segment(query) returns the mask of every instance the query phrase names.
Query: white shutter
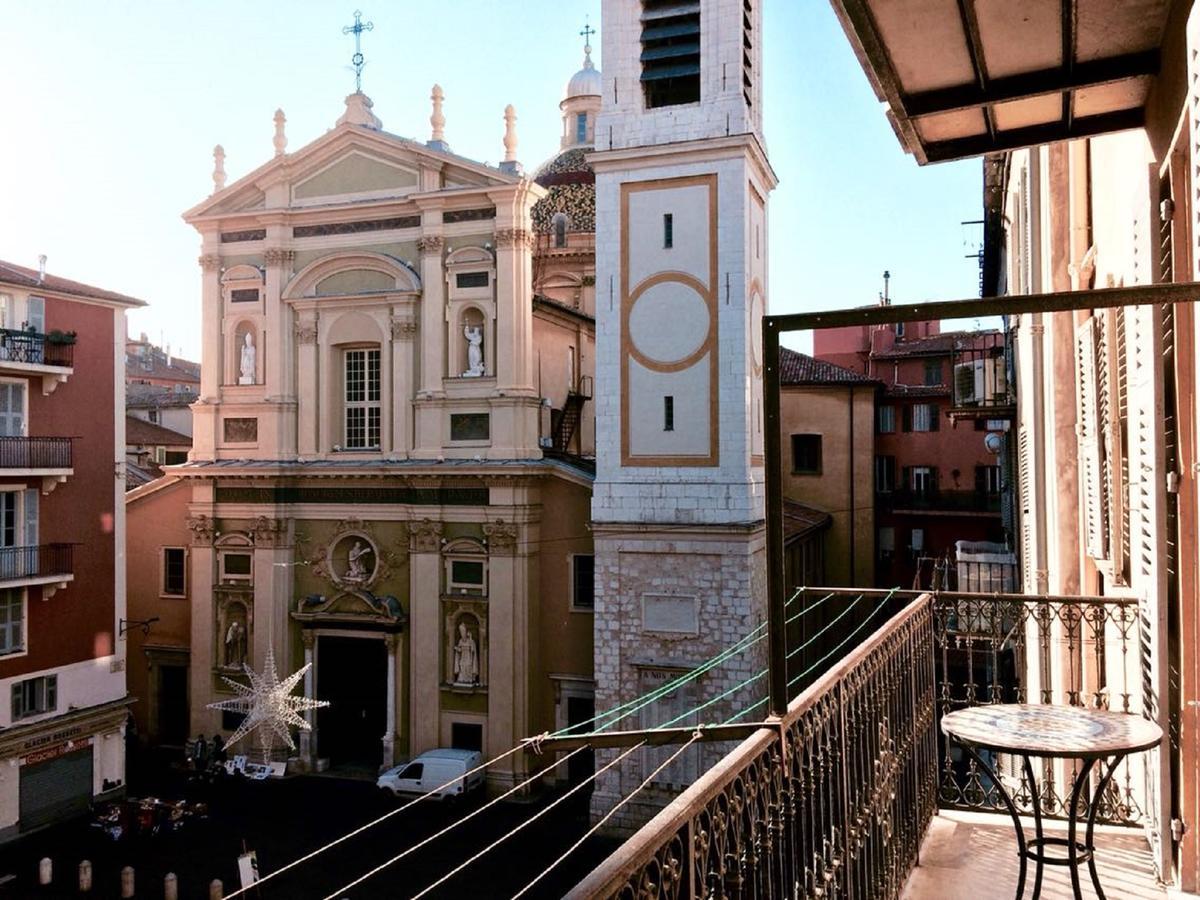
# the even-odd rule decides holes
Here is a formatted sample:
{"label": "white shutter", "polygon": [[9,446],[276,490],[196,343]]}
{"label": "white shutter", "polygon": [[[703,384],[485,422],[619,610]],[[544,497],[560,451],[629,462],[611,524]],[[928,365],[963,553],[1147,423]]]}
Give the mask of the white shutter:
{"label": "white shutter", "polygon": [[1107,559],[1107,514],[1103,481],[1103,463],[1097,395],[1096,348],[1096,317],[1091,317],[1076,329],[1076,385],[1079,470],[1087,553],[1095,559]]}
{"label": "white shutter", "polygon": [[28,328],[40,334],[45,334],[45,300],[40,297],[29,296],[27,302],[27,309],[26,324]]}
{"label": "white shutter", "polygon": [[23,436],[25,429],[25,384],[16,382],[0,382],[0,436],[7,437]]}
{"label": "white shutter", "polygon": [[1127,412],[1125,397],[1125,376],[1123,314],[1119,309],[1107,309],[1098,324],[1097,359],[1098,408],[1104,464],[1104,488],[1107,505],[1109,577],[1114,584],[1128,584],[1126,569],[1128,541],[1127,479],[1125,453],[1122,444],[1122,424]]}
{"label": "white shutter", "polygon": [[1036,562],[1035,558],[1037,545],[1033,466],[1030,435],[1028,429],[1021,425],[1018,430],[1018,491],[1019,527],[1021,543],[1021,560],[1025,593],[1037,593]]}
{"label": "white shutter", "polygon": [[39,543],[38,538],[39,506],[39,492],[35,489],[27,489],[22,492],[23,520],[23,541],[26,546],[35,546]]}

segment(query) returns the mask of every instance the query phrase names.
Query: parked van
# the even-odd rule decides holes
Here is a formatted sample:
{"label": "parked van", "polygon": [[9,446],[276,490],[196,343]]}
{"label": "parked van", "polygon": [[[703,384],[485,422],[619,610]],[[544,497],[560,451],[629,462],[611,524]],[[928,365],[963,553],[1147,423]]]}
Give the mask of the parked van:
{"label": "parked van", "polygon": [[471,772],[482,764],[481,752],[476,751],[442,748],[425,752],[407,763],[393,767],[379,776],[376,784],[379,788],[391,791],[395,795],[418,795],[434,792],[434,799],[445,799],[465,794],[481,786],[484,780],[484,771]]}

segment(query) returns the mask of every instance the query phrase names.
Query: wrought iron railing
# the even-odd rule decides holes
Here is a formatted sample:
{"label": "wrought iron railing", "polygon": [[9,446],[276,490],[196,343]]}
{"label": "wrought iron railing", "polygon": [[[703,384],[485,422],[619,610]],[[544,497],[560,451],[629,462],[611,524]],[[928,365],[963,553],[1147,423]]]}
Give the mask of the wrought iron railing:
{"label": "wrought iron railing", "polygon": [[969,512],[999,512],[1001,507],[1001,494],[970,490],[934,490],[924,491],[899,490],[895,491],[876,493],[876,505],[882,510],[907,510]]}
{"label": "wrought iron railing", "polygon": [[9,329],[0,329],[0,361],[6,361],[69,368],[73,366],[73,342],[63,342],[50,339],[47,335],[38,332]]}
{"label": "wrought iron railing", "polygon": [[1016,402],[1015,387],[1007,378],[1006,351],[1007,336],[1003,331],[970,333],[957,340],[953,352],[953,406],[955,410],[970,409],[987,410],[1013,406]]}
{"label": "wrought iron railing", "polygon": [[[1140,711],[1142,659],[1138,645],[1139,611],[1136,599],[1107,597],[1051,597],[939,593],[933,594],[938,716],[966,706],[1014,702],[1076,705],[1130,712]],[[1004,804],[994,786],[983,777],[974,763],[939,736],[939,799],[941,806],[1003,812]],[[1138,797],[1138,758],[1125,761],[1103,799],[1096,821],[1132,824],[1143,812]],[[1045,762],[1041,774],[1042,815],[1065,816],[1073,771],[1071,762]],[[997,771],[1012,782],[1014,798],[1021,809],[1032,811],[1030,787],[1015,762],[997,758]]]}
{"label": "wrought iron railing", "polygon": [[67,437],[6,437],[0,437],[0,469],[72,469],[72,439]]}
{"label": "wrought iron railing", "polygon": [[574,889],[571,898],[819,897],[864,900],[899,896],[936,806],[938,750],[935,729],[932,604],[924,594],[892,617],[797,696],[782,721],[757,731],[687,789]]}
{"label": "wrought iron railing", "polygon": [[53,543],[49,544],[8,547],[0,548],[0,581],[10,581],[57,576],[68,576],[73,574],[73,545],[65,543]]}

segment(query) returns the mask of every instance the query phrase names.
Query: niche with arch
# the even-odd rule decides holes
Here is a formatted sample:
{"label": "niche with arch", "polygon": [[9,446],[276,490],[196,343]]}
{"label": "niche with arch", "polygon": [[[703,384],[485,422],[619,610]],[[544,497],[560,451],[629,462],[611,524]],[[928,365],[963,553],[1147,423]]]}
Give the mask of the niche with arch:
{"label": "niche with arch", "polygon": [[253,320],[243,319],[234,321],[233,327],[228,336],[228,346],[225,384],[230,385],[254,385],[263,383],[263,350],[260,331],[258,326]]}
{"label": "niche with arch", "polygon": [[468,378],[491,377],[496,373],[493,356],[496,312],[494,297],[495,268],[493,254],[483,247],[465,247],[454,251],[447,258],[446,266],[448,286],[446,376],[452,378]]}

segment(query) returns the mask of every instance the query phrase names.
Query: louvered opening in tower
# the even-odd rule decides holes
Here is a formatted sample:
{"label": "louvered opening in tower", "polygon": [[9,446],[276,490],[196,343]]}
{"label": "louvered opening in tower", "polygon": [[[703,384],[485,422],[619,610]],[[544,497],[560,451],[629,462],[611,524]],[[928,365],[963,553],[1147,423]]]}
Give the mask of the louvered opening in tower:
{"label": "louvered opening in tower", "polygon": [[743,92],[747,106],[753,106],[753,87],[754,83],[753,60],[753,0],[743,0],[743,29],[742,38]]}
{"label": "louvered opening in tower", "polygon": [[641,27],[641,76],[647,109],[700,102],[700,0],[642,0]]}

